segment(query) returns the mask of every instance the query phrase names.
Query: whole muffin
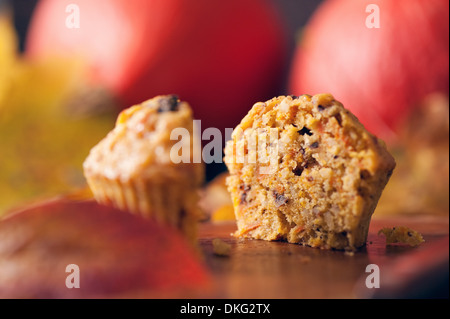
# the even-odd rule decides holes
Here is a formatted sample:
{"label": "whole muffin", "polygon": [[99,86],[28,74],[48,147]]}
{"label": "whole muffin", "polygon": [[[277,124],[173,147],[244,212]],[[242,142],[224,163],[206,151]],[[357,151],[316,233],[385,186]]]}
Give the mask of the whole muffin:
{"label": "whole muffin", "polygon": [[395,166],[395,162],[382,141],[370,134],[356,118],[329,94],[320,94],[313,96],[280,96],[265,102],[256,103],[247,115],[235,129],[225,149],[225,161],[230,173],[227,182],[234,206],[238,229],[236,235],[268,240],[285,240],[314,247],[353,250],[365,244],[371,217],[380,196]]}
{"label": "whole muffin", "polygon": [[182,230],[188,238],[193,240],[196,235],[196,226],[200,213],[198,206],[198,189],[202,186],[204,179],[204,163],[194,163],[194,154],[200,142],[195,139],[194,133],[192,111],[188,103],[180,101],[174,94],[165,96],[158,96],[145,102],[122,111],[117,120],[115,128],[93,148],[84,163],[84,174],[96,200],[100,203],[109,204],[121,209],[148,217],[162,223],[171,225]]}

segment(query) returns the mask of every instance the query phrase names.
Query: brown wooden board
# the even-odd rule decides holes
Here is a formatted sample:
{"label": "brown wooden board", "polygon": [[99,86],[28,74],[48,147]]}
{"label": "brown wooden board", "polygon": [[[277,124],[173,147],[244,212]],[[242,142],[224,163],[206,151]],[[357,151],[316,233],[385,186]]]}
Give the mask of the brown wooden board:
{"label": "brown wooden board", "polygon": [[[200,246],[204,254],[206,263],[212,271],[222,298],[373,298],[431,298],[448,296],[448,254],[449,250],[448,229],[448,216],[436,216],[375,217],[372,221],[366,246],[353,254],[339,251],[317,249],[289,243],[236,238],[231,235],[237,228],[232,221],[218,224],[205,223],[200,226]],[[425,242],[416,248],[403,245],[386,245],[385,236],[376,234],[383,227],[391,227],[400,225],[407,226],[423,234]],[[232,246],[230,255],[226,257],[214,255],[212,243],[213,238],[220,238]],[[380,288],[367,288],[366,279],[373,271],[366,272],[366,267],[371,264],[375,264],[379,267],[380,281]]]}

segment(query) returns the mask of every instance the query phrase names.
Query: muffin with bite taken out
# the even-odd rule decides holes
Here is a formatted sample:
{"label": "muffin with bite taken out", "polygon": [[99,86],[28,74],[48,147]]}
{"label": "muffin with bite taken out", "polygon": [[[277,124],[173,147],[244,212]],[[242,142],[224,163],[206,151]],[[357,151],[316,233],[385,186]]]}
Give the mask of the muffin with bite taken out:
{"label": "muffin with bite taken out", "polygon": [[319,248],[353,250],[365,244],[371,218],[381,194],[395,167],[395,162],[382,141],[367,131],[354,115],[347,110],[329,94],[320,94],[312,96],[279,96],[265,102],[257,102],[235,129],[225,148],[225,162],[230,172],[227,183],[232,198],[238,229],[237,236],[269,240],[282,240]]}

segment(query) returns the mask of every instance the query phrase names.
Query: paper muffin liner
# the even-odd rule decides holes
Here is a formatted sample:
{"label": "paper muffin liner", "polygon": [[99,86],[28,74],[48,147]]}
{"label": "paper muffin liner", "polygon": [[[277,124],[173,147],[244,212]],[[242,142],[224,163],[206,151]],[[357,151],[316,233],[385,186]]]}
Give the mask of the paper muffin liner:
{"label": "paper muffin liner", "polygon": [[136,180],[124,182],[117,180],[112,180],[99,176],[89,176],[87,180],[97,202],[107,205],[111,205],[125,211],[152,219],[159,223],[169,225],[178,229],[190,239],[195,240],[197,229],[197,224],[200,216],[197,204],[198,198],[197,189],[191,185],[184,184],[177,180],[172,181],[168,180],[158,181],[150,179],[148,180]]}

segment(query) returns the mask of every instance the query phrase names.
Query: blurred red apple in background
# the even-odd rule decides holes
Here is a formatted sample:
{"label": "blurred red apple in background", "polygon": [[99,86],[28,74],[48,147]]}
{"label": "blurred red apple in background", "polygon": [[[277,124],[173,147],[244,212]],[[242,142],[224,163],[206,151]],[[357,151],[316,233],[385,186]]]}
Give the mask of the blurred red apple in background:
{"label": "blurred red apple in background", "polygon": [[65,55],[74,54],[82,56],[90,67],[95,85],[106,86],[118,99],[123,108],[160,94],[176,93],[193,106],[196,118],[203,120],[203,127],[213,126],[218,128],[235,127],[254,102],[268,98],[276,94],[281,82],[287,50],[287,41],[282,24],[270,2],[259,0],[234,0],[222,1],[200,0],[191,1],[179,0],[43,0],[38,3],[32,20],[27,38],[26,53],[32,58],[61,54]]}
{"label": "blurred red apple in background", "polygon": [[[60,197],[19,208],[11,212],[1,220],[0,229],[0,290],[0,298],[38,298],[42,299],[85,298],[190,298],[210,295],[215,293],[210,274],[204,263],[200,260],[197,248],[190,246],[177,230],[107,206],[99,205],[94,201],[72,200]],[[80,284],[77,289],[68,289],[67,282],[69,275],[74,270],[67,271],[67,265],[77,266]]]}
{"label": "blurred red apple in background", "polygon": [[326,0],[309,22],[300,45],[297,50],[290,80],[290,91],[294,94],[330,92],[357,116],[367,128],[387,140],[391,140],[395,135],[397,128],[415,106],[430,93],[437,92],[448,94],[449,84],[449,2],[445,0],[398,0],[394,1],[380,0],[361,1],[347,0]]}

